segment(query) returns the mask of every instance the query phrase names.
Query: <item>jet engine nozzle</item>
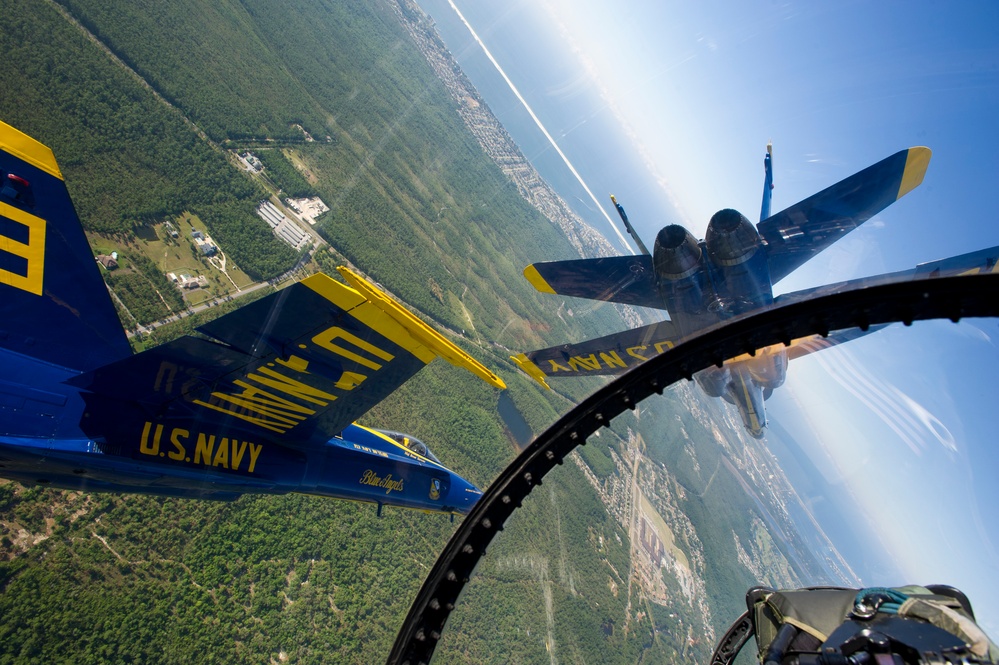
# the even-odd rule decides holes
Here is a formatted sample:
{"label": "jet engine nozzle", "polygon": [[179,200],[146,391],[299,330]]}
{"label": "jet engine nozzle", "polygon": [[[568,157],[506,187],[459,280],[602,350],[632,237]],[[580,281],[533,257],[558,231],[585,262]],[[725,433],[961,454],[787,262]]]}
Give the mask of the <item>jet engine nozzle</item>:
{"label": "jet engine nozzle", "polygon": [[694,274],[700,269],[702,253],[697,241],[684,227],[674,224],[662,228],[657,235],[654,246],[653,258],[656,274],[667,279],[676,280],[687,278]]}
{"label": "jet engine nozzle", "polygon": [[709,259],[717,266],[729,267],[741,264],[753,257],[757,249],[763,245],[757,230],[747,218],[734,209],[724,209],[714,214],[707,227],[705,242]]}

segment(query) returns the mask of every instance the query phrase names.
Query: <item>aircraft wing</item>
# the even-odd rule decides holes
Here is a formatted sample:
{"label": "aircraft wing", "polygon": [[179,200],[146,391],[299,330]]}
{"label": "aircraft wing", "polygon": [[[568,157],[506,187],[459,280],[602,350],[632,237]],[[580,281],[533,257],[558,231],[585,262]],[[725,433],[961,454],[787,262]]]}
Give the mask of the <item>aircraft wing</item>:
{"label": "aircraft wing", "polygon": [[772,283],[776,283],[817,254],[922,183],[932,152],[926,147],[913,147],[895,154],[760,222],[757,227],[766,244]]}
{"label": "aircraft wing", "polygon": [[999,272],[999,245],[960,255],[922,263],[910,269],[835,283],[775,296],[775,305],[785,304],[821,295],[826,295],[844,290],[880,284],[892,281],[995,272]]}
{"label": "aircraft wing", "polygon": [[[930,279],[942,276],[952,276],[993,272],[999,272],[999,245],[948,258],[922,263],[911,269],[822,286],[781,295],[775,298],[775,304],[780,305],[850,289],[896,281],[912,279]],[[830,332],[827,336],[815,335],[794,340],[787,348],[788,359],[791,360],[862,337],[888,326],[886,325],[870,326],[867,330],[855,328]]]}
{"label": "aircraft wing", "polygon": [[[438,357],[465,368],[497,387],[505,387],[502,380],[359,277],[344,269],[339,269],[355,288],[348,287],[320,273],[198,328],[200,335],[184,337],[77,377],[73,383],[86,389],[87,410],[82,423],[84,431],[107,432],[127,413],[136,412],[138,421],[173,421],[193,430],[208,429],[267,439],[294,449],[327,441],[400,386],[426,364]],[[121,423],[121,427],[133,432],[135,423]]]}
{"label": "aircraft wing", "polygon": [[562,345],[511,356],[522,370],[546,388],[550,388],[545,379],[549,376],[613,375],[621,373],[673,347],[679,338],[679,332],[670,320],[573,344]]}
{"label": "aircraft wing", "polygon": [[[574,344],[567,344],[529,352],[511,357],[521,369],[548,389],[546,378],[553,376],[611,375],[620,373],[673,347],[680,339],[680,334],[672,322],[666,321]],[[781,295],[775,298],[775,305],[781,305],[843,290],[875,285],[891,281],[929,278],[986,272],[999,272],[999,246],[952,257],[923,263],[911,269],[821,286]],[[871,326],[865,331],[858,328],[831,332],[826,336],[816,335],[793,340],[789,346],[779,345],[773,350],[787,349],[789,361],[863,336],[886,326]],[[749,354],[725,361],[731,363],[749,359]]]}
{"label": "aircraft wing", "polygon": [[782,351],[786,351],[788,360],[794,360],[816,352],[854,340],[885,328],[891,324],[882,324],[875,326],[871,326],[864,330],[857,328],[833,331],[825,336],[817,334],[791,340],[790,345],[778,344],[756,350],[753,357],[747,353],[724,361],[724,365],[732,365],[749,361],[755,356],[776,354]]}
{"label": "aircraft wing", "polygon": [[664,305],[656,289],[652,257],[648,255],[635,255],[536,263],[528,266],[524,271],[525,278],[540,292],[663,309]]}
{"label": "aircraft wing", "polygon": [[829,332],[828,336],[814,335],[794,340],[787,349],[788,361],[794,360],[816,352],[854,340],[885,328],[891,324],[874,325],[865,330],[854,328]]}

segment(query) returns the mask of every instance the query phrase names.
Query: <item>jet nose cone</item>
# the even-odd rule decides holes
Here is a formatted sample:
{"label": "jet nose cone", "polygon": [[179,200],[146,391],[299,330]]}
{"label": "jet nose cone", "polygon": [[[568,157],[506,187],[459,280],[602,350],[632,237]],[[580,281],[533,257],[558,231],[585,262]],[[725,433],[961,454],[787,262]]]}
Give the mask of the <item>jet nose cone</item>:
{"label": "jet nose cone", "polygon": [[448,503],[453,507],[453,510],[462,514],[468,514],[482,496],[482,491],[466,480],[457,475],[453,475],[448,499]]}

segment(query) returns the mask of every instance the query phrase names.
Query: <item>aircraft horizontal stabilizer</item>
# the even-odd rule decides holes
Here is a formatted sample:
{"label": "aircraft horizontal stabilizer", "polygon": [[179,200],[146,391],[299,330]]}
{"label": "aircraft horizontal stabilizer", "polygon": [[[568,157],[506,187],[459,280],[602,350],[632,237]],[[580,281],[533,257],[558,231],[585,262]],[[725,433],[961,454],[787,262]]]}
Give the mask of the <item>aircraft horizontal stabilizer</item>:
{"label": "aircraft horizontal stabilizer", "polygon": [[574,344],[562,345],[511,356],[522,370],[546,388],[551,388],[544,379],[549,376],[615,375],[623,372],[673,347],[678,339],[676,328],[669,320]]}
{"label": "aircraft horizontal stabilizer", "polygon": [[771,279],[774,285],[801,265],[922,183],[931,155],[930,148],[913,147],[897,153],[760,222],[757,227],[760,235],[766,242]]}
{"label": "aircraft horizontal stabilizer", "polygon": [[263,438],[294,448],[322,444],[344,429],[438,356],[468,369],[496,387],[505,387],[502,380],[352,272],[347,275],[364,293],[320,273],[200,327],[197,331],[213,340],[190,335],[78,377],[72,383],[86,389],[87,411],[84,426],[106,434],[109,428],[136,428],[136,423],[118,422],[122,413],[137,413],[139,425],[154,414],[158,422],[173,420],[245,435]]}
{"label": "aircraft horizontal stabilizer", "polygon": [[662,309],[664,306],[656,288],[652,257],[644,254],[635,256],[623,256],[536,263],[528,266],[524,271],[525,278],[540,292]]}
{"label": "aircraft horizontal stabilizer", "polygon": [[416,341],[457,367],[466,369],[492,386],[502,390],[507,388],[502,379],[427,325],[360,276],[345,267],[338,267],[338,270],[345,279],[368,299],[369,303],[383,312],[406,330]]}

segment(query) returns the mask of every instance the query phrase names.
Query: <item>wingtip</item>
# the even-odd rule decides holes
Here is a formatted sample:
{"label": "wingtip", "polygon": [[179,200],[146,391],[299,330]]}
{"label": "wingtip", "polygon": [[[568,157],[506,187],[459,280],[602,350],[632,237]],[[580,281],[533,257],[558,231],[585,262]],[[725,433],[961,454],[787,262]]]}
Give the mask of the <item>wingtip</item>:
{"label": "wingtip", "polygon": [[919,186],[922,182],[928,167],[932,154],[931,148],[923,146],[916,146],[908,149],[906,158],[906,162],[897,196],[897,200]]}
{"label": "wingtip", "polygon": [[51,149],[47,146],[32,137],[9,125],[0,121],[0,149],[19,158],[63,181],[63,176]]}
{"label": "wingtip", "polygon": [[401,325],[414,339],[438,356],[443,358],[453,365],[464,368],[490,385],[501,390],[506,388],[505,382],[470,355],[462,350],[428,325],[392,299],[375,285],[344,266],[340,266],[336,269],[353,287],[373,304]]}
{"label": "wingtip", "polygon": [[555,294],[556,292],[541,275],[534,264],[531,264],[524,269],[523,273],[525,277],[536,290],[543,293]]}
{"label": "wingtip", "polygon": [[528,358],[525,354],[521,353],[510,357],[518,366],[521,370],[537,382],[547,390],[552,390],[546,380],[546,376],[536,364]]}

